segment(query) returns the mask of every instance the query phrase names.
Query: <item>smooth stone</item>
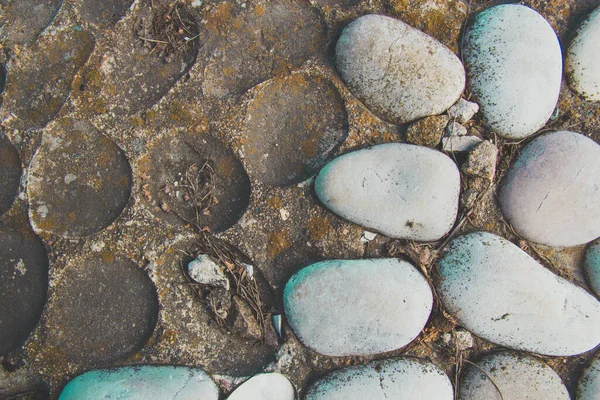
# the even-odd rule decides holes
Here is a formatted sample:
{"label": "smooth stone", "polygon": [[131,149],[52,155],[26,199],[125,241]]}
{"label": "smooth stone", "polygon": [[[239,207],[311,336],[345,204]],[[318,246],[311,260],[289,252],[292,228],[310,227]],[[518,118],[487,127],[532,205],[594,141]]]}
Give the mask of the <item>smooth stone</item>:
{"label": "smooth stone", "polygon": [[600,41],[600,7],[593,11],[579,28],[568,49],[565,61],[565,74],[572,89],[587,100],[596,101],[600,101],[600,48],[597,46]]}
{"label": "smooth stone", "polygon": [[553,113],[557,103],[561,84],[562,70],[562,57],[560,45],[556,35],[549,23],[536,11],[521,5],[504,4],[492,7],[476,15],[472,23],[465,32],[463,59],[467,72],[467,82],[474,99],[479,105],[483,120],[492,130],[507,138],[520,139],[528,136],[536,132],[545,125]]}
{"label": "smooth stone", "polygon": [[584,272],[590,287],[596,294],[596,295],[600,297],[600,241],[595,241],[587,247],[585,255],[584,264]]}
{"label": "smooth stone", "polygon": [[334,159],[321,170],[315,181],[315,191],[321,202],[334,213],[350,221],[390,237],[424,241],[435,241],[444,236],[452,227],[455,222],[458,206],[460,180],[458,168],[451,158],[433,149],[407,144],[391,143],[379,145],[345,154]]}
{"label": "smooth stone", "polygon": [[216,264],[210,256],[205,254],[200,254],[188,264],[188,273],[195,282],[221,288],[228,290],[230,286],[229,280],[225,274],[222,267]]}
{"label": "smooth stone", "polygon": [[258,374],[241,385],[228,397],[228,400],[294,400],[295,396],[294,392],[294,388],[288,379],[284,375],[277,373]]}
{"label": "smooth stone", "polygon": [[410,125],[407,130],[407,141],[413,144],[423,146],[434,148],[438,146],[442,138],[446,126],[449,120],[448,116],[444,115],[432,116],[424,118]]}
{"label": "smooth stone", "polygon": [[34,233],[27,229],[14,230],[0,225],[0,305],[0,356],[6,355],[20,346],[27,338],[38,322],[45,304],[48,285],[48,270],[49,264],[44,244]]}
{"label": "smooth stone", "polygon": [[52,21],[58,12],[62,4],[63,0],[0,0],[0,6],[4,15],[0,16],[2,24],[3,35],[14,44],[22,44],[34,40]]}
{"label": "smooth stone", "polygon": [[1,215],[8,211],[16,198],[19,188],[21,176],[21,163],[19,155],[16,149],[5,135],[0,132],[0,215]]}
{"label": "smooth stone", "polygon": [[435,365],[429,362],[415,358],[406,357],[377,361],[364,365],[344,368],[333,372],[312,384],[308,389],[305,400],[386,400],[390,399],[399,400],[426,399],[445,400],[453,400],[453,390],[451,382],[443,371]]}
{"label": "smooth stone", "polygon": [[517,400],[521,399],[536,400],[570,400],[569,394],[559,375],[547,364],[533,356],[504,351],[504,352],[494,353],[485,357],[477,363],[477,367],[469,366],[467,372],[461,379],[459,400]]}
{"label": "smooth stone", "polygon": [[441,280],[437,285],[437,291],[447,312],[455,316],[461,325],[476,335],[494,343],[510,348],[554,356],[570,356],[588,351],[600,343],[600,302],[586,291],[549,271],[512,243],[503,238],[487,232],[476,232],[453,239],[447,246],[444,254],[439,261]]}
{"label": "smooth stone", "polygon": [[365,15],[357,19],[345,27],[336,45],[336,66],[342,78],[352,93],[365,104],[368,109],[381,118],[395,124],[407,123],[423,117],[442,113],[456,102],[465,88],[465,73],[462,63],[453,52],[435,39],[399,20],[381,15]]}
{"label": "smooth stone", "polygon": [[442,138],[442,150],[445,152],[467,152],[471,151],[474,147],[483,141],[482,139],[476,136],[449,136]]}
{"label": "smooth stone", "polygon": [[559,131],[545,134],[536,138],[523,148],[519,156],[509,169],[499,190],[499,199],[502,212],[517,233],[527,240],[551,246],[574,246],[586,243],[600,236],[600,146],[594,141],[584,135],[567,131]]}
{"label": "smooth stone", "polygon": [[455,104],[448,109],[448,114],[451,120],[460,123],[464,123],[469,121],[479,110],[479,106],[477,103],[468,101],[462,98],[460,98]]}
{"label": "smooth stone", "polygon": [[346,260],[330,260],[313,264],[296,273],[287,283],[284,292],[284,305],[287,319],[297,337],[308,347],[319,353],[332,356],[371,355],[398,349],[408,344],[417,337],[425,325],[432,309],[432,292],[426,280],[413,265],[406,261],[390,258],[386,259]]}
{"label": "smooth stone", "polygon": [[577,388],[577,400],[598,400],[600,397],[600,356],[596,355],[584,371],[579,381]]}
{"label": "smooth stone", "polygon": [[199,399],[206,400],[219,400],[219,389],[207,373],[199,369],[179,366],[164,366],[142,365],[140,366],[129,366],[106,370],[96,370],[87,372],[77,377],[67,384],[60,395],[59,400],[75,400],[126,399],[131,400],[164,399],[191,400]]}
{"label": "smooth stone", "polygon": [[75,0],[75,2],[83,19],[88,22],[102,26],[109,26],[113,25],[123,17],[132,4],[134,0]]}

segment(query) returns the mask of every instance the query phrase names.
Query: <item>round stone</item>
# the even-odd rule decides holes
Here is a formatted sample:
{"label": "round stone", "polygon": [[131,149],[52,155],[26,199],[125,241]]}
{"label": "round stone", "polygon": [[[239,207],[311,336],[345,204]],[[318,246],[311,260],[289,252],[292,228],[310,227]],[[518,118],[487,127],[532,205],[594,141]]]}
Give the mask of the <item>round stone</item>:
{"label": "round stone", "polygon": [[577,400],[597,400],[600,396],[600,358],[597,354],[584,371],[577,386]]}
{"label": "round stone", "polygon": [[20,346],[27,338],[36,325],[41,315],[46,299],[48,284],[48,260],[45,248],[41,241],[34,233],[27,229],[12,230],[6,227],[0,227],[0,305],[0,356],[6,355]]}
{"label": "round stone", "polygon": [[462,63],[453,52],[435,39],[399,20],[381,15],[366,15],[357,19],[345,27],[336,45],[336,66],[342,78],[352,93],[372,112],[384,120],[396,124],[407,123],[426,116],[439,114],[454,104],[459,98],[465,86],[465,73]]}
{"label": "round stone", "polygon": [[350,221],[381,233],[390,237],[424,241],[434,241],[440,239],[452,228],[457,215],[460,184],[460,174],[456,165],[449,157],[436,150],[408,144],[392,143],[374,146],[369,148],[348,153],[334,159],[322,169],[315,181],[315,191],[321,202],[334,213]]}
{"label": "round stone", "polygon": [[441,279],[437,286],[437,291],[447,312],[456,317],[459,323],[471,332],[491,342],[510,348],[554,356],[569,356],[579,354],[594,348],[600,343],[600,302],[586,291],[549,271],[512,243],[503,238],[487,232],[474,232],[454,239],[445,247],[445,254],[438,260]]}
{"label": "round stone", "polygon": [[565,61],[565,73],[568,79],[569,84],[572,89],[586,99],[593,101],[600,101],[600,48],[597,46],[600,41],[600,6],[582,23],[578,30],[568,49]]}
{"label": "round stone", "polygon": [[96,370],[87,372],[77,377],[67,384],[60,395],[59,400],[102,399],[183,399],[218,400],[219,394],[218,387],[207,373],[199,369],[180,366],[165,366],[144,365],[140,366],[130,366],[105,370]]}
{"label": "round stone", "polygon": [[84,237],[100,231],[112,223],[120,214],[129,200],[132,179],[130,166],[124,153],[112,140],[102,134],[91,124],[77,119],[65,118],[59,120],[44,132],[42,142],[30,165],[28,180],[28,192],[30,200],[29,215],[34,229],[39,232],[48,232],[67,237]]}
{"label": "round stone", "polygon": [[422,399],[453,400],[453,390],[451,382],[443,371],[432,363],[419,359],[406,357],[371,362],[365,365],[345,368],[333,372],[312,384],[308,389],[305,400],[386,400],[390,399],[399,400]]}
{"label": "round stone", "polygon": [[585,255],[584,264],[584,270],[586,277],[591,289],[595,292],[597,296],[600,296],[600,241],[595,241],[587,247]]}
{"label": "round stone", "polygon": [[309,76],[305,74],[295,74],[289,77],[274,79],[261,88],[249,106],[242,136],[240,140],[245,156],[245,162],[250,174],[262,182],[271,185],[291,185],[305,180],[316,173],[326,162],[331,153],[343,142],[347,135],[348,126],[346,112],[341,97],[333,85],[323,78]]}
{"label": "round stone", "polygon": [[134,0],[77,0],[74,2],[78,5],[79,11],[83,18],[88,22],[104,26],[112,25],[122,18],[130,7]]}
{"label": "round stone", "polygon": [[600,146],[588,137],[570,131],[559,131],[545,134],[533,140],[521,150],[521,154],[509,169],[499,190],[499,200],[503,214],[518,234],[527,240],[551,246],[574,246],[584,244],[600,236]]}
{"label": "round stone", "polygon": [[69,361],[86,367],[107,364],[127,356],[140,349],[148,340],[154,328],[158,313],[158,303],[156,290],[152,282],[144,271],[128,259],[117,257],[108,250],[104,250],[99,256],[88,256],[77,260],[68,266],[57,282],[45,314],[43,344],[47,357],[66,357]]}
{"label": "round stone", "polygon": [[534,133],[544,126],[551,116],[557,104],[562,79],[562,55],[559,42],[554,31],[548,22],[537,12],[525,6],[509,4],[492,7],[476,15],[473,21],[467,28],[464,35],[464,45],[463,60],[466,66],[468,87],[475,100],[480,106],[480,112],[485,123],[494,131],[507,138],[524,138]]}
{"label": "round stone", "polygon": [[408,344],[417,337],[425,325],[432,309],[432,292],[427,282],[411,263],[396,259],[372,259],[368,260],[334,260],[319,262],[303,269],[292,277],[286,285],[284,293],[284,306],[288,321],[296,335],[305,345],[319,353],[332,356],[371,355],[398,349]]}
{"label": "round stone", "polygon": [[481,399],[494,400],[527,399],[532,400],[570,400],[569,394],[560,377],[550,366],[538,359],[528,355],[509,352],[499,352],[486,356],[474,366],[470,366],[460,382],[460,400],[477,400]]}
{"label": "round stone", "polygon": [[18,152],[7,137],[0,133],[0,215],[6,212],[11,206],[18,192],[21,175],[21,164]]}
{"label": "round stone", "polygon": [[251,378],[238,387],[228,398],[228,400],[295,400],[294,388],[291,383],[284,375],[277,373],[258,374]]}

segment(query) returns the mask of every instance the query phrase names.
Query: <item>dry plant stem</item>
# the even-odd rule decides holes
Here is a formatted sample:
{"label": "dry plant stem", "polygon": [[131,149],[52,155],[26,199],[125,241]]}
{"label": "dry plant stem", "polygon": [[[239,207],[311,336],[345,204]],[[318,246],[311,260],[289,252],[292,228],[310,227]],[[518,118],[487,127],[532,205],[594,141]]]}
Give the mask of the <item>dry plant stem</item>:
{"label": "dry plant stem", "polygon": [[465,359],[461,362],[465,362],[472,366],[476,368],[480,371],[488,378],[495,388],[500,396],[501,400],[504,400],[503,394],[498,386],[486,371],[476,364],[466,359]]}

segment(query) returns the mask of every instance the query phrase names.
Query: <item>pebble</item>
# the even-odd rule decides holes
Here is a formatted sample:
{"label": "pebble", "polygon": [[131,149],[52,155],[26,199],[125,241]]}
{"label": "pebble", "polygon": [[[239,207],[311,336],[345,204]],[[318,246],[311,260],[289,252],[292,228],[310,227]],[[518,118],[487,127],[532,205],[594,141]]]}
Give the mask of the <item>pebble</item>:
{"label": "pebble", "polygon": [[525,6],[510,4],[505,4],[489,8],[476,16],[464,35],[464,53],[463,58],[467,71],[469,88],[475,100],[480,106],[483,120],[494,131],[507,138],[518,139],[526,137],[536,132],[545,125],[553,113],[557,103],[561,84],[562,70],[562,57],[560,45],[556,35],[549,23],[537,12]]}
{"label": "pebble", "polygon": [[287,319],[295,334],[306,346],[319,353],[332,356],[372,355],[398,349],[408,344],[418,336],[428,319],[432,308],[432,292],[426,280],[413,265],[405,260],[387,259],[345,260],[329,260],[310,265],[293,276],[286,285],[284,293],[284,305]]}
{"label": "pebble", "polygon": [[496,165],[498,154],[498,149],[494,144],[487,140],[481,142],[474,146],[472,150],[468,153],[467,159],[460,169],[467,175],[483,178],[487,180],[492,181],[494,177],[496,169]]}
{"label": "pebble", "polygon": [[439,116],[432,116],[421,119],[410,125],[407,130],[407,141],[413,144],[423,146],[434,148],[438,146],[444,133],[444,130],[449,121],[449,117],[445,115],[441,115]]}
{"label": "pebble", "polygon": [[570,356],[588,351],[600,343],[600,302],[584,290],[549,271],[512,243],[503,238],[487,232],[475,232],[454,239],[447,245],[445,253],[439,260],[439,270],[442,278],[437,291],[446,310],[457,318],[459,324],[474,334],[494,343],[510,348],[555,356]]}
{"label": "pebble", "polygon": [[588,282],[591,289],[600,297],[600,241],[595,241],[588,246],[586,250],[584,262],[584,271]]}
{"label": "pebble", "polygon": [[451,120],[462,124],[468,122],[479,110],[479,105],[476,103],[468,101],[462,98],[460,98],[455,104],[448,109],[448,114]]}
{"label": "pebble", "polygon": [[537,400],[570,400],[569,394],[559,375],[548,365],[539,359],[529,355],[503,351],[486,356],[477,363],[477,367],[470,366],[465,374],[461,379],[459,399],[464,400],[516,400],[520,399]]}
{"label": "pebble", "polygon": [[219,390],[208,374],[199,369],[179,366],[164,366],[142,365],[140,366],[130,366],[104,370],[95,370],[87,372],[77,377],[67,384],[60,395],[59,400],[77,400],[126,399],[130,400],[163,399],[191,400],[195,399],[210,400],[219,400]]}
{"label": "pebble", "polygon": [[288,379],[284,375],[277,373],[258,374],[241,385],[228,397],[228,400],[295,400],[294,388]]}
{"label": "pebble", "polygon": [[442,138],[442,150],[445,152],[467,152],[473,149],[475,146],[483,141],[480,137],[474,136],[468,135],[470,136],[450,136]]}
{"label": "pebble", "polygon": [[21,176],[21,163],[19,155],[16,149],[5,135],[0,132],[0,216],[9,210],[18,193]]}
{"label": "pebble", "polygon": [[584,371],[577,386],[577,400],[598,400],[600,397],[600,357],[597,353],[596,355]]}
{"label": "pebble", "polygon": [[315,191],[321,202],[334,213],[350,221],[390,237],[424,241],[435,241],[444,236],[452,227],[455,221],[458,207],[460,179],[458,169],[453,161],[442,153],[432,149],[408,144],[390,143],[348,153],[336,158],[324,167],[315,180]]}
{"label": "pebble", "polygon": [[585,99],[593,101],[600,101],[600,48],[597,46],[600,41],[600,7],[593,11],[579,28],[568,49],[565,61],[565,73],[571,88]]}
{"label": "pebble", "polygon": [[518,234],[527,240],[551,246],[574,246],[584,244],[600,236],[600,146],[588,137],[577,133],[566,131],[558,131],[545,134],[534,139],[522,149],[520,155],[509,169],[499,190],[499,200],[503,214]]}
{"label": "pebble", "polygon": [[399,20],[381,15],[365,15],[357,19],[345,27],[336,45],[336,66],[342,78],[354,96],[363,102],[369,110],[384,120],[396,124],[411,122],[427,116],[440,114],[454,104],[460,96],[465,86],[465,73],[462,63],[453,52],[435,39]]}
{"label": "pebble", "polygon": [[215,287],[220,287],[226,290],[229,290],[230,286],[229,280],[225,274],[223,268],[216,264],[210,256],[205,254],[200,254],[188,264],[188,273],[193,280],[198,283]]}
{"label": "pebble", "polygon": [[349,367],[334,371],[314,383],[308,388],[305,400],[386,400],[390,399],[399,400],[424,399],[447,400],[453,399],[453,390],[452,385],[445,373],[435,365],[429,362],[415,358],[404,357],[379,361],[375,361],[365,365]]}
{"label": "pebble", "polygon": [[445,130],[446,136],[450,137],[451,136],[466,136],[468,132],[466,127],[457,122],[455,122],[451,120],[449,124],[447,125]]}

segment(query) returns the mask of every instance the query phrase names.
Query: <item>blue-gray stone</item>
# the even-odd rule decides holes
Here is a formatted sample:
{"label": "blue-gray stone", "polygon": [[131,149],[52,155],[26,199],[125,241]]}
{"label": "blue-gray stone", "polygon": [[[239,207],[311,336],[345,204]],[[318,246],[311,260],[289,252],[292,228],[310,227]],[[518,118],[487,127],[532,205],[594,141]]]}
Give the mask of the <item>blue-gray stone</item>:
{"label": "blue-gray stone", "polygon": [[597,296],[600,296],[600,241],[596,241],[591,243],[587,249],[585,254],[584,267],[585,274],[590,287],[595,292]]}

